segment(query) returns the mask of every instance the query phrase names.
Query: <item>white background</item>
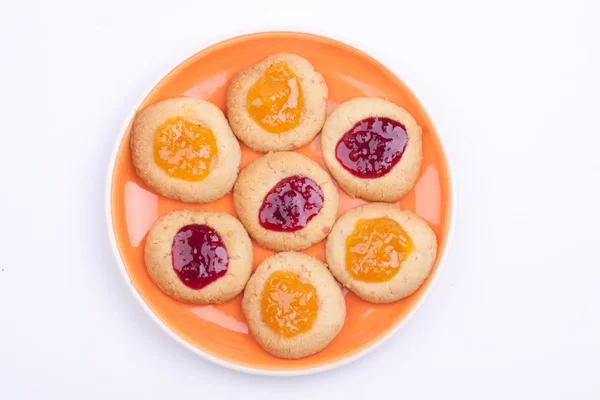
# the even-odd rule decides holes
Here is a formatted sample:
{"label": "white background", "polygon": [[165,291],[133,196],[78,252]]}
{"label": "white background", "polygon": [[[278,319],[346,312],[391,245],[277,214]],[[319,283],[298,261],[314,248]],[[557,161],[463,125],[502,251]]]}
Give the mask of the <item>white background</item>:
{"label": "white background", "polygon": [[[0,267],[0,399],[232,398],[285,400],[314,398],[467,399],[600,399],[600,83],[600,3],[596,1],[389,1],[366,0],[356,5],[326,1],[241,1],[164,0],[34,1],[0,1]],[[382,59],[405,81],[423,102],[449,146],[455,169],[459,196],[457,230],[447,265],[427,302],[405,328],[374,353],[349,366],[320,375],[295,378],[256,377],[229,371],[199,359],[164,334],[136,303],[118,271],[108,243],[104,218],[104,181],[109,156],[121,124],[135,102],[167,69],[218,38],[266,28],[303,28],[344,39]]]}

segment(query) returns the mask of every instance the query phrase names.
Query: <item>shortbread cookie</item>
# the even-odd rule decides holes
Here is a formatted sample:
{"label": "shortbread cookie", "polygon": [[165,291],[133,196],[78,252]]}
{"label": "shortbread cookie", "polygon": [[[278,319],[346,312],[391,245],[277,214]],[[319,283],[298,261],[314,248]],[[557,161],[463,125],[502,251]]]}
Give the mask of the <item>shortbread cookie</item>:
{"label": "shortbread cookie", "polygon": [[253,149],[260,152],[292,150],[309,143],[321,130],[326,116],[328,89],[323,78],[306,59],[293,54],[277,53],[239,72],[233,79],[228,89],[227,102],[227,114],[232,130],[239,139]]}
{"label": "shortbread cookie", "polygon": [[421,129],[411,115],[404,109],[388,101],[377,98],[356,98],[343,103],[337,107],[326,120],[321,137],[322,153],[327,167],[341,188],[351,196],[373,201],[395,202],[411,190],[415,183],[420,170],[422,158],[422,146]]}
{"label": "shortbread cookie", "polygon": [[400,210],[397,206],[387,203],[370,203],[351,209],[340,217],[334,226],[326,244],[326,260],[331,271],[339,282],[364,300],[375,303],[387,303],[397,301],[414,293],[428,276],[436,258],[437,242],[435,234],[426,222],[412,212]]}
{"label": "shortbread cookie", "polygon": [[346,310],[345,301],[341,290],[324,264],[307,254],[294,252],[285,252],[269,257],[262,262],[250,279],[244,293],[242,307],[251,333],[255,339],[266,351],[275,356],[283,358],[294,359],[305,357],[320,351],[331,342],[340,331],[344,323]]}
{"label": "shortbread cookie", "polygon": [[159,102],[146,108],[138,113],[134,121],[131,136],[131,147],[133,163],[138,174],[145,183],[162,195],[185,202],[200,203],[211,202],[223,196],[230,191],[236,179],[241,156],[240,146],[220,109],[207,101],[190,98],[176,98]]}
{"label": "shortbread cookie", "polygon": [[279,152],[268,154],[254,161],[242,170],[233,190],[234,205],[239,218],[250,235],[259,245],[276,251],[297,250],[304,249],[324,239],[329,233],[337,215],[339,200],[338,192],[328,173],[316,163],[303,155],[293,152]]}
{"label": "shortbread cookie", "polygon": [[169,213],[155,222],[149,232],[145,247],[145,263],[150,277],[164,293],[182,302],[201,304],[217,304],[225,302],[238,295],[244,288],[252,270],[252,256],[253,252],[251,240],[240,222],[232,216],[226,213],[183,210]]}

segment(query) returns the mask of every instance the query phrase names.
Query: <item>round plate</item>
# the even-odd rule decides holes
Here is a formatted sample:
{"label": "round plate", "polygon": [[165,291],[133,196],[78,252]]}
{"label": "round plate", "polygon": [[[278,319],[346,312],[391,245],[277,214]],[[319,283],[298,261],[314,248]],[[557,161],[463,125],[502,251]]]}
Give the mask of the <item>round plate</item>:
{"label": "round plate", "polygon": [[[119,267],[136,297],[157,323],[179,342],[200,356],[224,366],[248,372],[276,375],[293,375],[321,371],[347,363],[372,349],[405,323],[421,302],[439,272],[453,223],[451,174],[443,146],[429,117],[415,96],[391,71],[369,56],[348,45],[325,37],[295,32],[268,32],[241,36],[223,41],[195,54],[168,73],[133,110],[117,140],[107,179],[107,217],[110,237]],[[210,211],[225,211],[235,216],[231,195],[209,204],[187,204],[158,195],[137,177],[131,159],[129,143],[131,123],[136,111],[164,99],[181,96],[206,99],[225,110],[227,85],[236,72],[276,52],[295,53],[309,60],[324,77],[329,89],[328,112],[344,101],[359,96],[382,97],[407,109],[423,129],[423,162],[419,178],[413,190],[398,203],[399,207],[412,210],[428,221],[438,237],[438,256],[429,278],[412,296],[391,304],[370,304],[344,289],[347,306],[347,316],[342,331],[322,352],[300,360],[287,360],[275,358],[262,350],[249,334],[246,322],[241,310],[241,295],[223,305],[200,306],[180,303],[163,294],[148,276],[143,258],[146,234],[157,218],[175,210],[187,208]],[[320,153],[320,136],[298,151],[325,166]],[[340,214],[364,202],[340,192]],[[260,155],[242,144],[242,168]],[[254,245],[254,266],[273,253]],[[324,261],[324,241],[305,251]]]}

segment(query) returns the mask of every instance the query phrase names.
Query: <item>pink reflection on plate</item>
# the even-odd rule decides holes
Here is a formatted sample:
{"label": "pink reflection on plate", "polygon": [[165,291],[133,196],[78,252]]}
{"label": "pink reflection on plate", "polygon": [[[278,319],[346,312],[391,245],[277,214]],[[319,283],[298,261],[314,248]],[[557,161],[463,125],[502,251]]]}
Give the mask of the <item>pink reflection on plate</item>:
{"label": "pink reflection on plate", "polygon": [[337,107],[338,104],[334,101],[330,99],[328,99],[327,102],[327,108],[326,115],[329,116],[333,110]]}
{"label": "pink reflection on plate", "polygon": [[385,95],[382,91],[377,88],[367,84],[351,76],[339,73],[338,74],[341,78],[350,84],[363,92],[366,96],[371,97],[377,97],[381,98],[386,99]]}
{"label": "pink reflection on plate", "polygon": [[429,165],[426,169],[424,174],[415,186],[416,210],[417,214],[432,224],[440,224],[440,210],[441,198],[439,176],[437,169],[433,165]]}
{"label": "pink reflection on plate", "polygon": [[216,324],[222,327],[235,332],[246,334],[248,334],[248,327],[246,323],[224,313],[211,305],[198,307],[192,308],[189,309],[196,315],[205,320]]}
{"label": "pink reflection on plate", "polygon": [[191,88],[182,94],[184,96],[201,99],[207,99],[211,97],[218,89],[225,85],[228,80],[228,74],[226,72],[214,75],[203,81],[196,84]]}
{"label": "pink reflection on plate", "polygon": [[[321,136],[320,134],[315,137],[315,138],[309,145],[309,147],[311,151],[316,153],[320,153],[321,149]],[[319,161],[322,161],[322,157],[319,157]],[[324,162],[321,162],[322,165],[325,165]]]}
{"label": "pink reflection on plate", "polygon": [[137,247],[158,217],[158,196],[142,188],[134,182],[127,182],[125,186],[125,197],[126,223],[130,242],[133,247]]}
{"label": "pink reflection on plate", "polygon": [[376,311],[375,310],[374,308],[370,308],[360,316],[359,320],[363,319],[367,317]]}

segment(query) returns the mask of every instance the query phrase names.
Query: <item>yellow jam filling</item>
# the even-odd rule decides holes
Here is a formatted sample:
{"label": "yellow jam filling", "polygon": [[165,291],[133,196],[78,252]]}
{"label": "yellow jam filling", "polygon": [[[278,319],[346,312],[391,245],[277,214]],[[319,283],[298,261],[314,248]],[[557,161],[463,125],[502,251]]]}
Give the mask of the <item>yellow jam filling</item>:
{"label": "yellow jam filling", "polygon": [[297,274],[291,272],[275,271],[270,276],[265,284],[261,305],[262,316],[264,321],[273,331],[286,337],[292,337],[296,335],[310,330],[317,315],[318,311],[318,306],[316,290],[312,284],[302,282]]}
{"label": "yellow jam filling", "polygon": [[346,239],[346,264],[349,274],[355,279],[367,282],[383,282],[392,279],[399,271],[402,263],[413,250],[413,243],[409,236],[396,221],[388,218],[377,218],[373,219],[362,219],[358,220],[353,231]]}
{"label": "yellow jam filling", "polygon": [[154,141],[154,160],[157,165],[172,177],[192,182],[203,180],[209,175],[213,159],[218,151],[215,137],[211,129],[190,122],[181,117],[174,117],[169,119],[156,130]]}
{"label": "yellow jam filling", "polygon": [[267,68],[263,76],[256,81],[249,91],[247,99],[247,106],[250,116],[266,131],[274,134],[278,134],[293,129],[298,126],[300,119],[303,103],[303,98],[302,91],[298,77],[291,71],[286,62],[274,64]]}

